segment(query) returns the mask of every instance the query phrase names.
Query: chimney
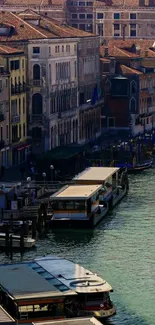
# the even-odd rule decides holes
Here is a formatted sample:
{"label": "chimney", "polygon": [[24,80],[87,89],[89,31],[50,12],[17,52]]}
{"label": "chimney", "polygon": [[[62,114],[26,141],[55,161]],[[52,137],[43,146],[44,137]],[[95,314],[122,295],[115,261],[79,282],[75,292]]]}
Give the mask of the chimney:
{"label": "chimney", "polygon": [[107,46],[105,48],[104,56],[107,57],[109,56],[109,50]]}

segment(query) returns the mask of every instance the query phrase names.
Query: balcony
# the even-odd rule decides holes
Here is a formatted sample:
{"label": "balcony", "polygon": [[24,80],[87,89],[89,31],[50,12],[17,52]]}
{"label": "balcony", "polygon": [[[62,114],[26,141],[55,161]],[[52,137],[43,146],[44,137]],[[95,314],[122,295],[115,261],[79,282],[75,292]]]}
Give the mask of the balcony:
{"label": "balcony", "polygon": [[15,137],[12,139],[12,143],[18,143],[20,141],[20,137]]}
{"label": "balcony", "polygon": [[0,150],[4,148],[5,144],[4,140],[0,140]]}
{"label": "balcony", "polygon": [[0,113],[0,122],[2,122],[6,119],[5,118],[3,113]]}
{"label": "balcony", "polygon": [[11,88],[11,95],[14,95],[19,94],[25,92],[26,92],[26,83],[25,82],[22,84],[23,83],[17,84],[14,86],[12,83]]}
{"label": "balcony", "polygon": [[12,116],[11,121],[11,123],[19,123],[20,121],[20,115],[14,115],[16,116]]}
{"label": "balcony", "polygon": [[38,87],[40,87],[42,84],[41,80],[33,80],[33,86]]}
{"label": "balcony", "polygon": [[30,119],[31,123],[43,123],[44,121],[44,116],[41,114],[34,114],[36,115],[31,115]]}

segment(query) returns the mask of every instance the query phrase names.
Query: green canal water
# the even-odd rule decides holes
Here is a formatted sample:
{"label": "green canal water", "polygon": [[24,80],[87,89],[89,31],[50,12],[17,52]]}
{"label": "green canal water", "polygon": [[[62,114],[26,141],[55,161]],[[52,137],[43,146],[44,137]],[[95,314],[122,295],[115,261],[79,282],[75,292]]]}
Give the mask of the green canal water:
{"label": "green canal water", "polygon": [[[23,259],[25,260],[32,259],[37,256],[41,256],[45,254],[54,254],[62,256],[81,264],[89,269],[94,270],[108,281],[113,287],[114,291],[111,295],[117,309],[117,314],[107,322],[112,325],[155,325],[155,169],[151,169],[139,175],[134,175],[130,177],[130,190],[128,195],[114,211],[93,231],[87,231],[75,230],[50,232],[38,239],[37,248],[30,252],[25,253]],[[9,262],[3,252],[0,256],[1,262]],[[13,258],[14,261],[20,261],[20,255],[16,253]]]}

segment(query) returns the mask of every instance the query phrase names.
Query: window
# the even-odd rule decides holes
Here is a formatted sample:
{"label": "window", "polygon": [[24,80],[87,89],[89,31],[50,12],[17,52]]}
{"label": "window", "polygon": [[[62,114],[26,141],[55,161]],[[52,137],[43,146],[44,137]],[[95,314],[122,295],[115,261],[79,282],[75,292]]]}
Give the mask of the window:
{"label": "window", "polygon": [[49,56],[51,53],[51,47],[49,47]]}
{"label": "window", "polygon": [[9,128],[7,124],[6,127],[6,138],[9,139]]}
{"label": "window", "polygon": [[59,46],[55,46],[55,53],[59,53],[60,49]]}
{"label": "window", "polygon": [[69,53],[70,53],[70,45],[66,45],[66,52]]}
{"label": "window", "polygon": [[79,14],[79,19],[85,19],[85,14]]}
{"label": "window", "polygon": [[75,43],[74,46],[74,52],[76,52],[77,48]]}
{"label": "window", "polygon": [[120,35],[120,24],[114,24],[114,37],[119,37]]}
{"label": "window", "polygon": [[1,140],[3,140],[3,127],[1,127]]}
{"label": "window", "polygon": [[23,125],[23,135],[25,138],[25,122]]}
{"label": "window", "polygon": [[77,76],[77,64],[75,60],[74,65],[74,69],[75,79]]}
{"label": "window", "polygon": [[8,79],[6,79],[6,89],[8,86]]}
{"label": "window", "polygon": [[79,2],[79,6],[85,6],[85,2]]}
{"label": "window", "polygon": [[21,138],[21,123],[19,126],[19,138]]}
{"label": "window", "polygon": [[79,4],[75,1],[73,1],[69,4],[72,6],[77,6]]}
{"label": "window", "polygon": [[93,15],[91,14],[87,14],[87,19],[92,19],[93,17]]}
{"label": "window", "polygon": [[86,2],[86,5],[89,6],[93,6],[93,2]]}
{"label": "window", "polygon": [[132,95],[137,93],[136,92],[137,86],[136,88],[136,83],[137,82],[133,81],[131,83],[131,93]]}
{"label": "window", "polygon": [[2,80],[0,80],[0,92],[2,92]]}
{"label": "window", "polygon": [[26,60],[22,59],[22,69],[26,68],[25,67],[25,61]]}
{"label": "window", "polygon": [[97,13],[97,19],[103,19],[104,18],[104,14],[102,13]]}
{"label": "window", "polygon": [[18,105],[19,111],[19,116],[21,113],[21,99],[19,97],[19,107]]}
{"label": "window", "polygon": [[20,69],[20,61],[18,60],[13,60],[15,61],[11,61],[10,64],[10,69],[12,70],[16,70]]}
{"label": "window", "polygon": [[130,37],[136,37],[136,24],[130,24]]}
{"label": "window", "polygon": [[120,13],[114,13],[114,18],[115,20],[120,19]]}
{"label": "window", "polygon": [[84,30],[85,30],[85,24],[79,24],[79,29]]}
{"label": "window", "polygon": [[86,24],[86,31],[92,32],[92,24]]}
{"label": "window", "polygon": [[72,19],[77,19],[77,14],[72,14]]}
{"label": "window", "polygon": [[78,28],[78,24],[72,24],[72,27],[77,28]]}
{"label": "window", "polygon": [[23,114],[25,114],[25,98],[23,98]]}
{"label": "window", "polygon": [[132,19],[136,19],[136,13],[130,13],[130,17],[131,21]]}
{"label": "window", "polygon": [[33,47],[33,54],[40,54],[40,48],[38,47]]}
{"label": "window", "polygon": [[64,52],[64,45],[62,45],[62,52]]}
{"label": "window", "polygon": [[101,36],[103,36],[103,25],[104,24],[100,23],[98,24],[97,25],[97,34]]}

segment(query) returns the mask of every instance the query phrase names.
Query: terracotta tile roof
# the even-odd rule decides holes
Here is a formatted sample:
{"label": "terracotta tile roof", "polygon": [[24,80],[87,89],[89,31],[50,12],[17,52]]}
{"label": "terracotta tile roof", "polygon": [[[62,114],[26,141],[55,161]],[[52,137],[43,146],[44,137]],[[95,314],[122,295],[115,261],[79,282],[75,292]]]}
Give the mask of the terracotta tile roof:
{"label": "terracotta tile roof", "polygon": [[0,54],[12,54],[23,53],[23,51],[21,51],[18,49],[17,49],[3,45],[0,45]]}
{"label": "terracotta tile roof", "polygon": [[104,58],[100,58],[100,61],[104,63],[110,63],[110,59]]}
{"label": "terracotta tile roof", "polygon": [[[34,24],[28,22],[28,14],[25,15],[27,19],[22,19],[21,14],[18,15],[11,12],[3,12],[2,10],[0,17],[0,24],[9,25],[7,26],[12,27],[9,32],[8,35],[0,35],[0,41],[6,42],[7,41],[15,41],[37,39],[53,38],[78,37],[90,37],[94,36],[93,34],[77,29],[67,25],[62,25],[55,21],[51,19],[47,19],[43,16],[40,15],[40,17],[39,26],[33,25]],[[36,13],[36,18],[38,21],[38,16]],[[35,18],[35,14],[33,14],[34,16],[33,17]]]}
{"label": "terracotta tile roof", "polygon": [[120,65],[120,72],[122,72],[122,74],[133,74],[142,75],[143,73],[142,72],[137,70],[124,65]]}
{"label": "terracotta tile roof", "polygon": [[154,43],[154,40],[138,39],[128,39],[122,40],[116,39],[118,40],[111,40],[108,42],[108,46],[113,46],[111,47],[115,46],[119,48],[130,48],[134,43],[137,47],[138,46],[142,49],[146,49],[152,47]]}
{"label": "terracotta tile roof", "polygon": [[129,0],[104,0],[102,1],[95,1],[94,4],[95,7],[109,7],[107,6],[114,7],[122,7],[127,8],[131,7],[134,8],[138,8],[139,6],[139,0],[131,0],[133,1]]}
{"label": "terracotta tile roof", "polygon": [[[109,56],[120,57],[133,58],[137,58],[140,56],[138,55],[130,52],[125,49],[116,47],[117,46],[110,46],[108,43],[108,50]],[[105,46],[100,46],[100,52],[101,56],[105,56]]]}
{"label": "terracotta tile roof", "polygon": [[45,6],[49,6],[47,5],[54,6],[61,6],[65,4],[64,0],[50,0],[52,1],[48,0],[29,0],[31,1],[27,0],[5,0],[4,3],[6,5],[20,5],[24,7],[25,5],[25,7],[29,7],[33,6],[31,7],[38,6],[36,7],[41,6],[39,7]]}

